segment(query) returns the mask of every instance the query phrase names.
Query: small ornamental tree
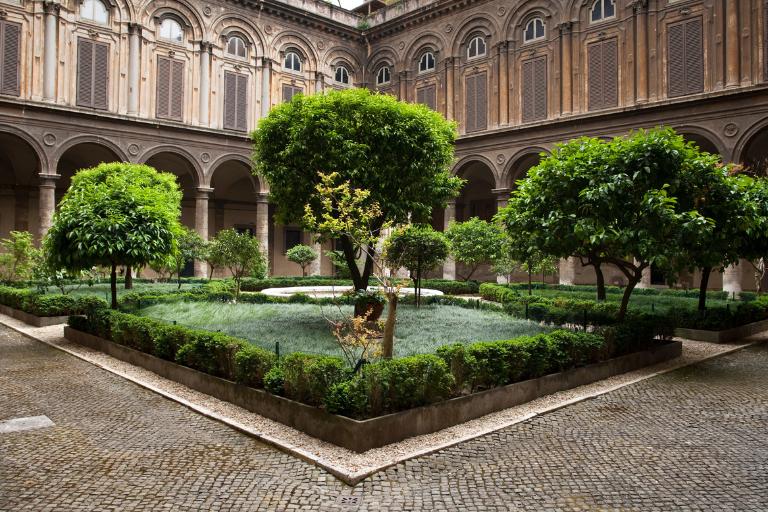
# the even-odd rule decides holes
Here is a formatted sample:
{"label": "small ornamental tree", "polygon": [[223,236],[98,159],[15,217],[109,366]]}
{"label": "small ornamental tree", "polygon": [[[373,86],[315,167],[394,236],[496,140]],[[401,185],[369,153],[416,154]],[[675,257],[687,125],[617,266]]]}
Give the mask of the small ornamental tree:
{"label": "small ornamental tree", "polygon": [[214,248],[220,255],[222,265],[229,269],[235,282],[235,300],[238,300],[241,286],[242,279],[247,276],[253,276],[261,278],[266,277],[266,267],[267,263],[261,251],[259,240],[248,233],[240,233],[232,227],[221,231],[217,234],[213,242]]}
{"label": "small ornamental tree", "polygon": [[[385,224],[405,224],[412,218],[429,218],[434,208],[443,208],[448,200],[456,196],[463,181],[451,175],[450,170],[454,157],[455,124],[425,106],[401,102],[388,95],[373,93],[362,88],[298,97],[272,109],[253,134],[255,171],[268,181],[271,199],[277,207],[277,217],[282,223],[301,222],[305,217],[305,205],[309,205],[314,218],[326,214],[323,197],[318,193],[317,185],[322,183],[322,174],[336,173],[340,181],[349,183],[351,189],[367,190],[370,202],[380,205],[380,214],[371,220],[371,230],[377,240]],[[376,248],[375,243],[358,248],[348,235],[341,234],[339,241],[356,290],[365,290],[373,270]],[[360,269],[355,259],[358,253],[364,254],[364,263]]]}
{"label": "small ornamental tree", "polygon": [[527,245],[515,245],[520,242],[507,237],[504,242],[497,258],[493,263],[493,270],[497,275],[505,277],[508,283],[512,281],[512,275],[516,272],[526,272],[528,279],[528,294],[532,296],[532,278],[533,274],[542,274],[542,282],[545,274],[553,274],[557,269],[557,258],[545,255],[539,251],[531,251]]}
{"label": "small ornamental tree", "polygon": [[445,235],[436,231],[429,225],[409,225],[395,230],[385,242],[383,255],[388,264],[395,268],[403,267],[410,271],[415,287],[416,305],[420,307],[421,289],[421,280],[423,273],[440,265],[448,257],[448,243]]}
{"label": "small ornamental tree", "polygon": [[180,289],[182,284],[181,277],[181,273],[188,262],[198,259],[202,256],[205,245],[205,241],[194,231],[184,226],[177,237],[177,249],[173,255],[173,267],[177,276],[178,288]]}
{"label": "small ornamental tree", "polygon": [[124,265],[140,267],[173,254],[176,249],[176,238],[181,229],[179,221],[182,195],[174,175],[157,171],[149,166],[124,163],[104,163],[93,168],[79,171],[72,179],[71,185],[61,201],[43,245],[54,267],[77,271],[99,265],[108,266],[111,270],[112,309],[117,308],[117,267]]}
{"label": "small ornamental tree", "polygon": [[452,222],[448,227],[445,234],[449,244],[450,253],[456,262],[466,265],[469,270],[465,276],[458,276],[467,282],[482,264],[491,264],[498,259],[504,239],[503,232],[495,222],[488,222],[474,217],[464,222]]}
{"label": "small ornamental tree", "polygon": [[4,281],[16,281],[29,279],[32,275],[34,264],[38,256],[38,251],[34,245],[32,234],[26,231],[11,231],[9,238],[0,240],[0,278]]}
{"label": "small ornamental tree", "polygon": [[302,271],[302,277],[306,277],[307,274],[306,269],[310,264],[318,258],[318,253],[310,246],[300,244],[291,248],[285,253],[288,260],[299,265]]}
{"label": "small ornamental tree", "polygon": [[766,263],[768,259],[768,178],[758,175],[753,178],[747,175],[740,175],[735,178],[742,195],[740,204],[748,210],[745,216],[748,220],[738,232],[740,245],[739,256],[748,260],[754,268],[756,291],[763,293],[762,285],[766,270]]}

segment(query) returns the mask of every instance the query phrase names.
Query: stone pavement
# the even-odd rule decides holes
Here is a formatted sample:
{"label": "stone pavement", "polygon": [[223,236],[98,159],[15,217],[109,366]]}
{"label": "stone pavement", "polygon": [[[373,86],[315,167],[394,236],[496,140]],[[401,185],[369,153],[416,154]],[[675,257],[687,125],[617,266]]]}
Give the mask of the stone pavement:
{"label": "stone pavement", "polygon": [[318,468],[261,443],[134,384],[69,355],[0,327],[0,420],[45,415],[56,424],[52,427],[0,434],[0,510],[66,511],[71,510],[654,510],[768,511],[768,346],[763,344],[649,379],[429,455],[393,466],[350,488]]}

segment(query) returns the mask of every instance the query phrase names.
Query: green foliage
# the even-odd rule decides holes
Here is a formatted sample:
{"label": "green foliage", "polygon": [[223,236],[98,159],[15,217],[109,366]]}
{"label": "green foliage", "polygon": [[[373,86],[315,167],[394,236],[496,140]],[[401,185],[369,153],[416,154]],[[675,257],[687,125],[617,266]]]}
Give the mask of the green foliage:
{"label": "green foliage", "polygon": [[231,271],[235,284],[235,301],[239,298],[242,279],[247,276],[252,276],[258,278],[265,278],[267,271],[267,261],[261,250],[259,240],[247,233],[239,233],[233,228],[220,231],[211,243],[209,254],[214,252],[217,260]]}
{"label": "green foliage", "polygon": [[283,357],[280,362],[282,377],[282,396],[311,405],[320,406],[329,388],[349,377],[349,371],[344,362],[341,358],[329,356],[321,356],[296,352]]}
{"label": "green foliage", "polygon": [[173,259],[174,269],[178,279],[178,286],[181,287],[182,282],[181,277],[181,273],[188,262],[193,260],[200,259],[204,254],[206,242],[194,231],[186,227],[182,227],[176,237],[177,241],[176,248],[172,256]]}
{"label": "green foliage", "polygon": [[74,297],[63,295],[44,295],[31,290],[0,286],[0,304],[41,317],[77,315],[85,312],[96,305],[104,305],[103,300],[93,297]]}
{"label": "green foliage", "polygon": [[277,359],[275,354],[271,352],[255,346],[249,345],[236,353],[235,357],[237,381],[250,386],[259,388],[264,386],[264,377],[272,368],[276,363]]}
{"label": "green foliage", "polygon": [[35,262],[39,258],[38,254],[39,252],[34,246],[32,234],[25,231],[11,231],[9,238],[0,240],[0,281],[9,282],[21,281],[31,279]]}
{"label": "green foliage", "polygon": [[288,260],[299,265],[302,270],[302,277],[306,277],[306,267],[318,258],[317,252],[311,247],[300,244],[291,248],[285,253]]}
{"label": "green foliage", "polygon": [[431,226],[413,224],[395,229],[385,243],[383,257],[393,269],[403,267],[409,270],[416,286],[416,304],[420,304],[421,288],[421,279],[423,274],[441,264],[448,256],[448,243],[445,235],[434,230]]}
{"label": "green foliage", "polygon": [[450,253],[456,262],[469,266],[469,273],[462,279],[469,280],[480,265],[493,263],[499,258],[500,250],[504,240],[502,231],[496,224],[474,217],[464,222],[452,222],[444,233],[449,243]]}

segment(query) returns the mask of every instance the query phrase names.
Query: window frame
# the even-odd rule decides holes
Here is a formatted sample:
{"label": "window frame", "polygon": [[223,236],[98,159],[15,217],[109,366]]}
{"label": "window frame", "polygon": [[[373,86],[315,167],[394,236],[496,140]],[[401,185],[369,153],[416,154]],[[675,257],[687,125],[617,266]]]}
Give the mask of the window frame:
{"label": "window frame", "polygon": [[[169,15],[165,15],[160,18],[157,31],[157,36],[159,40],[170,44],[179,45],[184,45],[185,41],[186,33],[183,22],[175,16]],[[163,25],[168,22],[177,24],[180,31],[180,37],[178,40],[166,37],[162,35]]]}
{"label": "window frame", "polygon": [[[487,44],[484,36],[476,34],[470,38],[470,40],[467,46],[467,59],[470,60],[480,59],[486,57],[487,57]],[[482,53],[478,50],[480,49],[479,44],[475,45],[477,52],[474,56],[471,54],[473,46],[475,42],[482,43]]]}
{"label": "window frame", "polygon": [[[249,56],[249,45],[244,37],[237,33],[233,33],[226,36],[227,40],[224,54],[229,58],[244,60],[247,60]],[[233,40],[238,40],[242,44],[243,54],[242,56],[235,53],[229,53],[230,45]]]}
{"label": "window frame", "polygon": [[[303,72],[303,59],[301,55],[296,49],[291,49],[286,51],[284,55],[283,60],[282,66],[285,71],[296,74],[299,74]],[[294,56],[293,63],[298,62],[298,70],[293,67],[286,67],[287,59],[292,55]]]}
{"label": "window frame", "polygon": [[[546,40],[547,34],[547,30],[546,23],[541,16],[534,16],[528,20],[523,28],[523,44],[530,44]],[[537,37],[536,33],[536,26],[535,24],[538,20],[541,24],[542,30],[542,35]],[[533,31],[534,33],[533,38],[529,39],[527,37],[528,28],[532,25],[533,23]]]}
{"label": "window frame", "polygon": [[[379,69],[376,76],[376,86],[383,86],[391,83],[391,71],[390,66],[386,65],[382,65]],[[385,70],[387,74],[387,78],[385,81],[381,81],[380,78],[381,75]]]}
{"label": "window frame", "polygon": [[[425,50],[421,55],[419,59],[418,68],[418,73],[421,74],[435,72],[436,68],[437,60],[435,54],[432,50]],[[429,57],[427,56],[431,56],[432,60],[432,67],[426,67],[422,70],[422,63],[428,66],[428,60],[424,61]]]}
{"label": "window frame", "polygon": [[[617,19],[616,18],[616,13],[617,9],[616,0],[594,0],[591,5],[589,9],[589,24],[594,24]],[[610,16],[605,16],[604,9],[606,3],[610,2],[613,5],[613,14]],[[593,13],[595,8],[599,3],[601,11],[601,17],[596,20],[593,17]]]}
{"label": "window frame", "polygon": [[[111,11],[110,7],[107,3],[102,0],[84,0],[79,4],[79,8],[78,15],[79,19],[88,23],[91,23],[103,26],[109,25],[111,16]],[[94,18],[89,18],[84,16],[84,9],[86,2],[90,2],[93,4],[98,3],[103,7],[106,18],[103,22]]]}
{"label": "window frame", "polygon": [[[348,68],[345,64],[337,64],[334,68],[334,83],[342,85],[347,86],[351,85],[351,74]],[[346,74],[346,81],[338,80],[338,76],[341,72],[342,78],[344,78],[344,74]]]}

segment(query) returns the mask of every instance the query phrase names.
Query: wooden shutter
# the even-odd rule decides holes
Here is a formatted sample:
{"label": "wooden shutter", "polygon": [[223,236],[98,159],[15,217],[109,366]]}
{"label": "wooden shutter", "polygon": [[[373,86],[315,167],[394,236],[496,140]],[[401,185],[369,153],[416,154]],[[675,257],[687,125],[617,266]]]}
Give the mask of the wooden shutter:
{"label": "wooden shutter", "polygon": [[543,119],[547,118],[547,63],[546,56],[542,56],[522,62],[522,97],[521,101],[522,105],[522,121],[526,122]]}
{"label": "wooden shutter", "polygon": [[668,78],[668,96],[673,97],[702,92],[704,88],[703,28],[701,18],[694,19],[668,25],[667,30],[668,34],[667,48]]}
{"label": "wooden shutter", "polygon": [[283,85],[282,94],[283,102],[287,102],[291,101],[293,97],[299,94],[303,94],[303,88],[297,87],[290,85]]}
{"label": "wooden shutter", "polygon": [[433,110],[436,110],[436,85],[428,85],[417,89],[417,103],[427,106]]}
{"label": "wooden shutter", "polygon": [[163,57],[158,57],[156,78],[157,82],[156,93],[156,118],[168,119],[180,121],[183,119],[184,79],[184,62]]}
{"label": "wooden shutter", "polygon": [[77,97],[76,104],[80,106],[106,110],[108,106],[109,51],[110,45],[81,38],[78,41],[78,56]]}
{"label": "wooden shutter", "polygon": [[465,78],[465,132],[469,133],[477,130],[477,114],[476,110],[477,100],[477,86],[476,75],[471,75]]}
{"label": "wooden shutter", "polygon": [[247,90],[248,76],[230,72],[225,72],[224,111],[224,128],[234,130],[243,131],[247,131]]}
{"label": "wooden shutter", "polygon": [[521,85],[522,122],[526,122],[535,119],[534,115],[533,100],[533,61],[530,60],[522,62]]}
{"label": "wooden shutter", "polygon": [[240,131],[247,131],[248,126],[248,122],[247,118],[248,114],[248,106],[247,102],[248,90],[248,75],[238,75],[237,80],[237,118],[236,129]]}
{"label": "wooden shutter", "polygon": [[109,66],[109,45],[100,43],[94,44],[93,61],[93,108],[105,110],[108,108],[108,88]]}
{"label": "wooden shutter", "polygon": [[174,120],[181,121],[183,118],[184,82],[184,65],[183,61],[173,60],[171,62],[171,77],[170,86],[171,90],[170,105],[170,118]]}
{"label": "wooden shutter", "polygon": [[14,23],[4,21],[0,21],[0,57],[2,61],[0,64],[0,94],[18,96],[20,95],[20,76],[19,69],[20,65],[21,29],[21,25]]}
{"label": "wooden shutter", "polygon": [[487,74],[484,72],[475,75],[475,113],[476,111],[475,126],[475,130],[485,130],[487,127],[487,114],[488,108],[487,103]]}
{"label": "wooden shutter", "polygon": [[617,106],[618,102],[618,44],[616,38],[608,40],[596,42],[588,45],[587,49],[588,65],[588,109],[592,110]]}

